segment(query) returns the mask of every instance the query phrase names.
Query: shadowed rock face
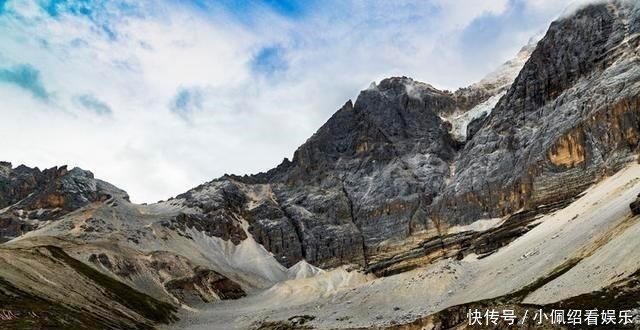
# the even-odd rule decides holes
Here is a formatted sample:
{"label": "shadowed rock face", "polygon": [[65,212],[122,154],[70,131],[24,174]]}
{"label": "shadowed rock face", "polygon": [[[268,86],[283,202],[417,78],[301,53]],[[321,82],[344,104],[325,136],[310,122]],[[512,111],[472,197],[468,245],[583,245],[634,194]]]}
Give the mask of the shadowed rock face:
{"label": "shadowed rock face", "polygon": [[630,204],[630,208],[633,214],[636,215],[640,215],[640,194],[637,199],[632,203]]}
{"label": "shadowed rock face", "polygon": [[182,302],[190,304],[195,304],[203,302],[209,302],[220,299],[238,299],[246,295],[239,285],[225,277],[213,271],[202,269],[197,271],[194,276],[168,281],[165,285],[166,289],[174,296]]}
{"label": "shadowed rock face", "polygon": [[349,102],[296,152],[292,161],[286,171],[276,171],[270,180],[284,209],[301,233],[305,259],[315,262],[325,259],[331,264],[343,263],[345,259],[363,263],[369,249],[375,249],[386,240],[407,237],[412,230],[421,230],[427,225],[414,216],[441,188],[448,173],[448,163],[453,159],[455,144],[448,134],[446,127],[436,112],[455,106],[450,95],[407,78],[391,78],[368,90],[362,92],[353,106]]}

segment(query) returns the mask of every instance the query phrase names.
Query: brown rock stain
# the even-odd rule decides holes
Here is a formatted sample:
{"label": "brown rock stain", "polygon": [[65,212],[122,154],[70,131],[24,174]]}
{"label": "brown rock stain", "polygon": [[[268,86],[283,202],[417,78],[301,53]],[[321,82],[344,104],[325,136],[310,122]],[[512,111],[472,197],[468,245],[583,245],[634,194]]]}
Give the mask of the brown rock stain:
{"label": "brown rock stain", "polygon": [[59,194],[55,193],[52,193],[39,200],[34,204],[33,209],[57,208],[63,208],[64,204],[65,201],[63,196]]}
{"label": "brown rock stain", "polygon": [[574,167],[584,162],[586,157],[585,155],[584,136],[581,129],[576,129],[567,134],[559,137],[555,144],[548,150],[547,155],[552,164],[568,168]]}
{"label": "brown rock stain", "polygon": [[367,141],[366,141],[359,143],[356,147],[356,153],[358,153],[365,152],[369,150],[369,146]]}

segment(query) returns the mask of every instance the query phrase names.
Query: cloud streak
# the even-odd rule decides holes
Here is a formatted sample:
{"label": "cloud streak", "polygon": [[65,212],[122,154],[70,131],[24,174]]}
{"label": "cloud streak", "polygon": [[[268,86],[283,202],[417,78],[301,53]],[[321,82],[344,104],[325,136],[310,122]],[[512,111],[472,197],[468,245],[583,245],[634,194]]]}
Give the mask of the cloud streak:
{"label": "cloud streak", "polygon": [[82,107],[99,115],[108,115],[112,113],[112,109],[109,105],[95,97],[94,95],[90,94],[84,94],[77,96],[77,100]]}
{"label": "cloud streak", "polygon": [[39,71],[29,64],[21,64],[8,68],[0,69],[0,82],[11,84],[23,89],[31,93],[33,97],[45,101],[49,99],[49,94],[46,90],[41,80]]}

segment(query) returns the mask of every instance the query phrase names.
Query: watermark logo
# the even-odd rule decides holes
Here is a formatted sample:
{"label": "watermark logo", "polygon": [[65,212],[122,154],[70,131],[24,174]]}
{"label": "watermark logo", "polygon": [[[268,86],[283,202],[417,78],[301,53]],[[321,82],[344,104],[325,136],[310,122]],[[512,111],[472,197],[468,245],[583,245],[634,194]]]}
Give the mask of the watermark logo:
{"label": "watermark logo", "polygon": [[541,309],[535,311],[523,310],[519,316],[516,311],[512,309],[505,309],[501,310],[491,309],[482,310],[476,309],[470,309],[467,314],[469,325],[488,326],[503,324],[510,325],[523,325],[532,322],[536,324],[569,325],[579,326],[583,325],[592,326],[606,326],[639,324],[630,310],[600,310],[596,309],[584,310],[576,310],[572,309],[566,310],[554,309],[549,312]]}

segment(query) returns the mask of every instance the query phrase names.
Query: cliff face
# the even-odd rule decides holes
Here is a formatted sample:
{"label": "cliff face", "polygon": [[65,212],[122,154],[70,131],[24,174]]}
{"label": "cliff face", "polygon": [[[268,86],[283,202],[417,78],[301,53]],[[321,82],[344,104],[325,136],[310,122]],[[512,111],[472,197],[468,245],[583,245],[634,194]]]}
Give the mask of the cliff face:
{"label": "cliff face", "polygon": [[451,182],[431,209],[435,216],[453,224],[468,224],[479,218],[500,217],[522,208],[530,209],[540,205],[574,196],[599,179],[614,172],[633,157],[638,147],[640,112],[639,102],[640,72],[638,53],[638,6],[629,2],[613,2],[586,7],[571,17],[554,22],[531,56],[510,89],[458,156]]}
{"label": "cliff face", "polygon": [[[313,262],[329,257],[340,263],[345,262],[343,249],[359,251],[358,261],[363,262],[371,252],[391,239],[403,239],[415,231],[424,229],[426,225],[419,216],[420,209],[429,204],[441,188],[448,173],[448,164],[453,158],[456,144],[449,137],[446,126],[437,115],[438,110],[446,110],[455,106],[450,95],[406,78],[393,78],[382,81],[379,85],[362,92],[353,107],[347,104],[295,153],[291,166],[283,174],[278,174],[270,181],[276,185],[285,210],[302,231],[302,240],[307,243],[304,255]],[[338,240],[348,245],[335,250],[323,251],[334,238],[325,233],[335,225],[349,227],[350,236]],[[314,214],[325,213],[325,220],[320,222]],[[315,232],[305,235],[304,229],[316,227]],[[344,223],[337,224],[335,219],[343,219]]]}

